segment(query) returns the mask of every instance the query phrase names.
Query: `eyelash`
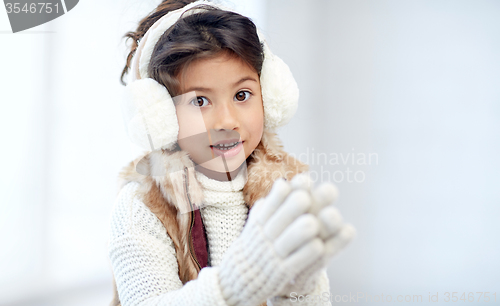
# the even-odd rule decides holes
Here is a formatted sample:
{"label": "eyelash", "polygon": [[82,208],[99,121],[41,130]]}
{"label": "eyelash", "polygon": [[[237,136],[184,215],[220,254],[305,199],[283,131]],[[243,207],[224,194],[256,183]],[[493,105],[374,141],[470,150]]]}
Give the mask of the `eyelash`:
{"label": "eyelash", "polygon": [[[252,94],[250,91],[246,90],[240,90],[242,91],[238,91],[234,97],[236,101],[241,102],[245,102],[250,98]],[[195,105],[194,103],[201,99],[205,102],[205,100],[208,104],[208,102],[207,98],[202,96],[198,96],[190,101],[190,104],[197,107],[203,107],[207,105]],[[236,97],[239,93],[243,93],[241,92],[246,93],[245,98],[245,100],[241,101],[236,99]],[[205,104],[204,102],[203,104]]]}

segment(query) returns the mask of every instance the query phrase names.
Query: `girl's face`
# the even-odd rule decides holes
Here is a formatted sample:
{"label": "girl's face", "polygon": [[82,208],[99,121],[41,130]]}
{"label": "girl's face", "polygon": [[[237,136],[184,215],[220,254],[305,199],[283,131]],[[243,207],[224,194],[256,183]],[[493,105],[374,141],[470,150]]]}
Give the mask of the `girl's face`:
{"label": "girl's face", "polygon": [[260,79],[256,71],[237,57],[225,54],[221,54],[213,58],[197,60],[188,65],[179,78],[182,95],[174,98],[179,125],[178,143],[181,149],[188,152],[191,158],[197,165],[198,170],[215,179],[227,178],[225,173],[238,170],[260,142],[263,132],[264,113],[261,92]]}

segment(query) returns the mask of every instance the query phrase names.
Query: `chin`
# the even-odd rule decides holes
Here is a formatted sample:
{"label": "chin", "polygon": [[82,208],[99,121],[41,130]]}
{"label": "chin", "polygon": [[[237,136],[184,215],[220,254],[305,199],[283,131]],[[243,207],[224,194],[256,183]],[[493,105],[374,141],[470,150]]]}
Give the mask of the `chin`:
{"label": "chin", "polygon": [[201,166],[206,169],[213,171],[222,173],[236,171],[246,160],[244,150],[242,150],[239,154],[233,157],[225,159],[225,165],[222,156],[219,156],[206,162],[199,164]]}

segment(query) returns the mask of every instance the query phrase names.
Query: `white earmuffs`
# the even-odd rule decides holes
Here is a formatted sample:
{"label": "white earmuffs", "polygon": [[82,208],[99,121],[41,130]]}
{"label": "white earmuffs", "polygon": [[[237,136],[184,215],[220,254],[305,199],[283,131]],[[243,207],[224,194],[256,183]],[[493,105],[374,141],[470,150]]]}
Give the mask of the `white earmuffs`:
{"label": "white earmuffs", "polygon": [[[127,86],[122,110],[128,135],[132,142],[138,145],[143,149],[149,151],[160,149],[172,150],[177,142],[179,128],[173,99],[165,87],[149,77],[147,71],[153,51],[162,34],[178,21],[183,13],[187,12],[184,16],[206,11],[202,8],[191,9],[199,5],[210,5],[228,11],[235,11],[205,0],[200,0],[189,4],[182,8],[168,13],[153,24],[141,40],[132,60],[129,81]],[[288,66],[278,57],[271,52],[261,33],[257,30],[260,41],[263,45],[264,59],[260,79],[264,111],[264,127],[270,131],[288,123],[296,111],[298,104],[299,90],[296,82]]]}

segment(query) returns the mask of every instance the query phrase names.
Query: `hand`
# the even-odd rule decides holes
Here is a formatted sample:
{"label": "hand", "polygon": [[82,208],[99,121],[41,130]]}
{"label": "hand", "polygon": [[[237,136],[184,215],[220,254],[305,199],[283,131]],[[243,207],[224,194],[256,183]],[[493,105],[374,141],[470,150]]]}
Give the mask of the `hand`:
{"label": "hand", "polygon": [[321,271],[326,268],[331,258],[346,246],[355,235],[355,229],[352,225],[344,223],[340,213],[332,204],[337,199],[338,191],[334,184],[328,183],[324,183],[312,191],[313,184],[308,174],[302,174],[294,177],[291,182],[292,188],[296,190],[306,190],[310,192],[313,200],[309,213],[316,215],[320,223],[320,231],[319,236],[323,242],[325,251],[319,259],[299,273],[295,279],[288,283],[280,293],[281,296],[289,296],[292,291],[301,294],[311,293],[315,288],[320,280]]}
{"label": "hand", "polygon": [[319,237],[320,225],[318,219],[307,211],[311,209],[312,201],[310,194],[304,190],[292,190],[290,184],[282,179],[278,179],[267,197],[257,201],[249,214],[248,220],[241,234],[226,252],[219,267],[219,277],[222,294],[228,305],[257,305],[280,293],[286,284],[309,266],[313,265],[324,253],[324,243]]}

